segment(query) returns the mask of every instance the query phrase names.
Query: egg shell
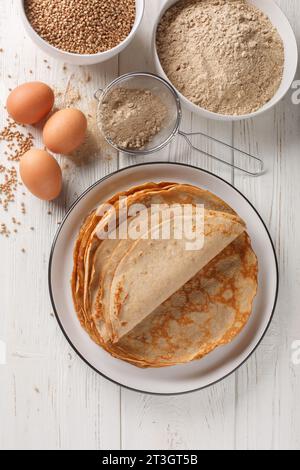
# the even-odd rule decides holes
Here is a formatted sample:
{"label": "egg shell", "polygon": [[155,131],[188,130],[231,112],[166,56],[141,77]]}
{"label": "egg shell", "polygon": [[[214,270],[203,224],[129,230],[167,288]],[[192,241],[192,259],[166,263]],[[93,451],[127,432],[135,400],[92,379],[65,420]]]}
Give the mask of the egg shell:
{"label": "egg shell", "polygon": [[17,87],[9,94],[6,105],[9,114],[17,123],[31,125],[37,123],[47,116],[53,107],[55,99],[52,89],[47,85],[41,82],[28,82]]}
{"label": "egg shell", "polygon": [[45,151],[34,148],[25,153],[21,159],[19,169],[21,178],[24,184],[31,193],[40,199],[49,201],[57,198],[61,192],[62,186],[62,174],[61,169],[58,163],[52,155]]}
{"label": "egg shell", "polygon": [[43,137],[44,143],[48,149],[55,153],[68,155],[79,147],[85,140],[87,128],[87,120],[84,114],[78,109],[69,108],[58,111],[52,115],[45,125],[43,131]]}

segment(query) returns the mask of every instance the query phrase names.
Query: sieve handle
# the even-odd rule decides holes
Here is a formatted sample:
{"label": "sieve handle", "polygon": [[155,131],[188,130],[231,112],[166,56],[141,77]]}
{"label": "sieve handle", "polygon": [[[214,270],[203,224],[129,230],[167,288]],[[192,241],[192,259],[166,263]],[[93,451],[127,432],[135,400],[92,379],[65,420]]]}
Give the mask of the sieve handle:
{"label": "sieve handle", "polygon": [[[230,167],[238,170],[251,176],[260,176],[265,173],[264,166],[264,162],[259,158],[254,156],[249,153],[242,150],[234,147],[226,143],[208,135],[204,133],[200,132],[190,133],[186,133],[182,131],[177,132],[183,137],[192,149],[207,156],[212,159],[226,165]],[[191,137],[199,135],[206,138],[214,142],[222,145],[234,151],[239,153],[250,161],[254,161],[258,167],[257,171],[250,171],[245,168],[235,165],[226,161],[219,157],[201,149],[195,146],[191,141]]]}

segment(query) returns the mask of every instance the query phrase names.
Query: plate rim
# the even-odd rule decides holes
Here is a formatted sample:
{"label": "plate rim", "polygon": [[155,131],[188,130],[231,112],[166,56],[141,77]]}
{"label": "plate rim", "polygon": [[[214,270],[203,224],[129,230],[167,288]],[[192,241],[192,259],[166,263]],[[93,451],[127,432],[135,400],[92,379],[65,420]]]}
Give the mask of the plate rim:
{"label": "plate rim", "polygon": [[[275,246],[270,233],[263,218],[255,207],[243,193],[232,184],[220,176],[208,170],[185,163],[165,161],[155,161],[131,165],[123,168],[118,169],[104,176],[88,187],[71,205],[67,211],[60,225],[55,234],[52,244],[49,258],[48,269],[48,288],[51,302],[57,322],[64,336],[71,347],[83,362],[90,368],[99,375],[114,384],[134,392],[155,396],[180,396],[195,393],[209,388],[225,380],[236,372],[244,365],[245,365],[260,346],[268,331],[273,320],[277,305],[278,300],[280,279],[278,258],[276,253]],[[53,258],[58,238],[63,227],[73,210],[84,197],[97,186],[106,180],[124,171],[139,167],[154,165],[169,165],[185,167],[205,173],[216,178],[232,188],[236,192],[250,205],[261,221],[269,239],[273,253],[275,263],[276,275],[276,288],[273,306],[269,320],[267,325],[259,340],[246,358],[233,370],[219,379],[212,382],[204,386],[191,390],[181,392],[169,393],[144,391],[123,384],[109,377],[92,365],[75,346],[65,330],[60,319],[55,303],[54,298],[51,279]]]}

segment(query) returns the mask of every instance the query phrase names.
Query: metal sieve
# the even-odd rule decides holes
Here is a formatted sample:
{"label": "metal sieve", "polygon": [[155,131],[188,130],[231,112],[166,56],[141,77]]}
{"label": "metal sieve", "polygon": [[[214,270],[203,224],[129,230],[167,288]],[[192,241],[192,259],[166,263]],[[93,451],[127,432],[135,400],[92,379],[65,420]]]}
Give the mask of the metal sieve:
{"label": "metal sieve", "polygon": [[[182,118],[182,111],[180,99],[174,87],[168,82],[162,78],[156,75],[148,73],[129,73],[118,78],[111,83],[104,89],[98,89],[94,95],[98,102],[97,119],[97,123],[101,132],[108,143],[114,148],[120,152],[131,155],[138,156],[153,154],[168,145],[178,135],[184,138],[192,149],[214,160],[252,176],[261,176],[264,172],[264,165],[261,159],[249,153],[199,131],[190,133],[184,132],[180,129]],[[168,109],[168,116],[163,127],[160,131],[147,145],[140,149],[129,149],[118,146],[103,130],[100,117],[103,104],[109,99],[109,94],[114,90],[121,87],[131,89],[142,89],[151,91],[154,95],[158,96]],[[195,146],[191,139],[195,136],[201,136],[224,147],[240,154],[243,159],[248,161],[248,167],[240,166],[233,163],[229,162],[218,156]],[[250,171],[251,166],[256,169]]]}

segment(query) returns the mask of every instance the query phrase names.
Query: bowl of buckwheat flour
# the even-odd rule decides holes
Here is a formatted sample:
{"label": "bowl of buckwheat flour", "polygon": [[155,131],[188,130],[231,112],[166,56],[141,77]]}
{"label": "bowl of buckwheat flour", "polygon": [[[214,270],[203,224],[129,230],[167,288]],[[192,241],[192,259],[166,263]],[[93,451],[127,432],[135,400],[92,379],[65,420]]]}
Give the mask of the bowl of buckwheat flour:
{"label": "bowl of buckwheat flour", "polygon": [[297,44],[294,33],[285,15],[273,0],[167,0],[163,7],[154,28],[153,43],[157,72],[175,86],[184,105],[191,111],[210,119],[235,121],[254,117],[272,108],[284,97],[290,88],[296,74],[298,59]]}
{"label": "bowl of buckwheat flour", "polygon": [[20,0],[20,15],[26,32],[36,45],[46,53],[65,62],[77,65],[89,65],[103,62],[110,59],[118,54],[127,47],[134,37],[140,25],[144,11],[144,0],[88,0],[36,0]]}

